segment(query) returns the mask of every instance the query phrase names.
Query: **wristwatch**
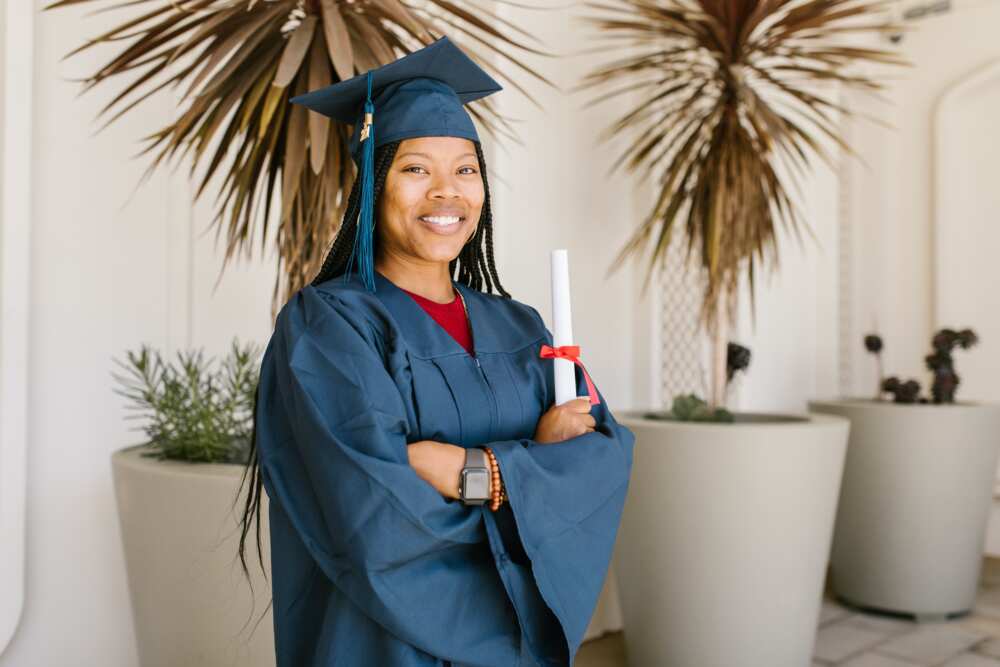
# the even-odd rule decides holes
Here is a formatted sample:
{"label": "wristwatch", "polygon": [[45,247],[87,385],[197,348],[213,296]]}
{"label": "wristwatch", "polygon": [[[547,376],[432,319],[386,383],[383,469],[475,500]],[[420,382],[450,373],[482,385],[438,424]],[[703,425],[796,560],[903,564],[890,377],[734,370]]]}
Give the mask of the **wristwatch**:
{"label": "wristwatch", "polygon": [[466,448],[466,455],[465,464],[461,472],[459,495],[465,505],[481,505],[490,499],[490,471],[487,454],[481,447]]}

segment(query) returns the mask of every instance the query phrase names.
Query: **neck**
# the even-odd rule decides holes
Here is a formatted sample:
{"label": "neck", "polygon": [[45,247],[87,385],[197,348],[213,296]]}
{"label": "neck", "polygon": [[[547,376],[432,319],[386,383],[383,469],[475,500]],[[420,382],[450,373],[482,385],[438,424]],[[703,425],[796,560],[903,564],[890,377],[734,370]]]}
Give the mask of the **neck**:
{"label": "neck", "polygon": [[445,303],[451,302],[456,296],[448,269],[448,262],[416,262],[406,258],[380,257],[375,261],[375,269],[397,286],[434,301]]}

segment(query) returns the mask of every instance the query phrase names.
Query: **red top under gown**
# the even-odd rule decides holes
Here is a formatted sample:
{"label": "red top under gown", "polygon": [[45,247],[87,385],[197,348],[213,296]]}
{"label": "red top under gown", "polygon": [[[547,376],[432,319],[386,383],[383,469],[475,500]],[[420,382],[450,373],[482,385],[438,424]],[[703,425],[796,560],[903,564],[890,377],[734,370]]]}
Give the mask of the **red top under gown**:
{"label": "red top under gown", "polygon": [[464,347],[469,354],[473,354],[471,331],[469,325],[461,299],[457,292],[455,297],[451,302],[442,304],[431,300],[407,290],[402,289],[453,337],[456,341]]}

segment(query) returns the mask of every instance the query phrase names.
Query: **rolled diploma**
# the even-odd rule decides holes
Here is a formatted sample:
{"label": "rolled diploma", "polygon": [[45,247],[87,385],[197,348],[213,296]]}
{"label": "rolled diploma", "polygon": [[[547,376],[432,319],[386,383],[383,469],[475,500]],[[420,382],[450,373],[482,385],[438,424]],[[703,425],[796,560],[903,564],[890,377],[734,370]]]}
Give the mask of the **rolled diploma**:
{"label": "rolled diploma", "polygon": [[[568,257],[567,249],[556,249],[551,252],[551,278],[553,325],[553,342],[555,347],[573,344]],[[555,404],[561,404],[577,397],[574,363],[570,360],[555,358],[554,362]]]}

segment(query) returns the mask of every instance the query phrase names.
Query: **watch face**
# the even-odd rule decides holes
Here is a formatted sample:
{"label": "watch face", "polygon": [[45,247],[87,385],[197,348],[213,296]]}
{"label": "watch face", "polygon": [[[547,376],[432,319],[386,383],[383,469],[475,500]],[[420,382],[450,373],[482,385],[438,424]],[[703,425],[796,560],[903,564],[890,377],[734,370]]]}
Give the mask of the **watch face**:
{"label": "watch face", "polygon": [[465,470],[463,473],[463,497],[466,499],[485,499],[489,497],[489,472],[485,470]]}

